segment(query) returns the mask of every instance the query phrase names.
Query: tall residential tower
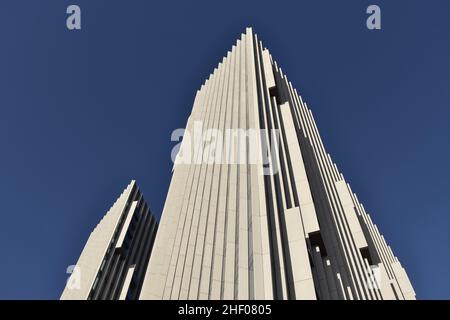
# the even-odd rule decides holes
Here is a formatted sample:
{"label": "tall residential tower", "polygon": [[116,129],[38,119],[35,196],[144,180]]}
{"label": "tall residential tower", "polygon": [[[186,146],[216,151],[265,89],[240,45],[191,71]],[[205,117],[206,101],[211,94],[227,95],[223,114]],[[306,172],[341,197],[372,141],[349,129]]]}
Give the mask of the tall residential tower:
{"label": "tall residential tower", "polygon": [[106,300],[113,299],[128,300],[137,299],[140,293],[145,273],[157,230],[158,224],[155,218],[151,213],[134,179],[127,187],[91,233],[85,246],[61,296],[61,300]]}
{"label": "tall residential tower", "polygon": [[[186,130],[192,138],[184,137],[176,163],[158,231],[142,289],[140,299],[415,299],[415,294],[405,271],[325,149],[310,110],[255,34],[249,27],[197,92]],[[226,138],[240,131],[248,133],[244,138],[238,135],[236,152],[227,153]],[[192,142],[196,135],[204,137],[200,144]],[[250,132],[260,132],[259,139],[251,139]],[[267,151],[272,149],[269,161],[265,161]],[[202,128],[203,136],[195,133],[198,128]],[[242,156],[246,161],[235,161]],[[278,137],[272,131],[279,133]]]}

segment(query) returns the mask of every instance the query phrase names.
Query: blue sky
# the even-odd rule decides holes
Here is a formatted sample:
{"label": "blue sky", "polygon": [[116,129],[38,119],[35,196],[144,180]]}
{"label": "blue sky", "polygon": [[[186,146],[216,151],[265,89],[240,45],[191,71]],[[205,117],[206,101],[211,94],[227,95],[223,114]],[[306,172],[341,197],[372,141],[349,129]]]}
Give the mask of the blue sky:
{"label": "blue sky", "polygon": [[[67,266],[75,263],[90,232],[131,179],[136,179],[154,213],[160,215],[170,179],[171,131],[185,125],[196,91],[245,28],[252,26],[313,111],[326,147],[407,270],[419,299],[450,298],[449,247],[450,135],[450,53],[449,1],[262,1],[189,1],[47,0],[43,1],[3,0],[0,4],[0,247],[0,298],[51,299],[58,298],[65,284]],[[66,6],[77,3],[82,9],[82,30],[73,32],[66,29]],[[366,28],[366,9],[371,3],[381,6],[382,30],[372,32]]]}

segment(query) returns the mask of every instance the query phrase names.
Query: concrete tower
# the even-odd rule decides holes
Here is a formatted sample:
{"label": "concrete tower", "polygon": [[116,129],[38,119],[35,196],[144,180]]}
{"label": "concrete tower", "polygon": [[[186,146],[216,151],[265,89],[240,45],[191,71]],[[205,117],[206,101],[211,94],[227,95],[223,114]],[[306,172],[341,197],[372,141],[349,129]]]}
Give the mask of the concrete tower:
{"label": "concrete tower", "polygon": [[133,180],[124,191],[92,232],[68,281],[61,297],[62,300],[83,300],[90,299],[94,300],[115,299],[138,299],[158,225],[135,182]]}
{"label": "concrete tower", "polygon": [[[198,91],[186,127],[190,137],[184,137],[177,159],[155,242],[140,295],[140,299],[413,299],[415,294],[404,269],[325,149],[310,110],[255,34],[249,27]],[[195,134],[197,128],[202,128],[203,134]],[[257,132],[257,139],[252,138],[252,132]],[[202,142],[192,142],[198,136]],[[224,143],[231,136],[231,143]]]}

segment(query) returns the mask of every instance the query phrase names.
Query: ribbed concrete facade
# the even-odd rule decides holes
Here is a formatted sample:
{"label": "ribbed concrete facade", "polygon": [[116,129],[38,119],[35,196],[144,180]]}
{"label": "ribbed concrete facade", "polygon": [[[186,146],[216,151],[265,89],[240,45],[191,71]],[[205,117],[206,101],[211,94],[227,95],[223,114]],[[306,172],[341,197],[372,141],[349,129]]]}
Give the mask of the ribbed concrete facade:
{"label": "ribbed concrete facade", "polygon": [[[405,271],[325,149],[310,110],[251,29],[246,31],[196,94],[192,112],[187,123],[187,130],[193,130],[196,121],[201,121],[206,128],[224,129],[276,129],[281,133],[279,142],[263,134],[261,144],[253,145],[262,157],[264,143],[271,145],[277,143],[278,150],[268,167],[274,174],[262,174],[262,162],[241,164],[200,161],[191,164],[176,163],[157,235],[140,296],[143,299],[415,299],[415,294]],[[239,141],[248,148],[249,140]],[[203,156],[198,151],[193,158]],[[183,139],[182,150],[186,147]]]}
{"label": "ribbed concrete facade", "polygon": [[140,293],[158,225],[156,220],[150,211],[136,183],[132,181],[124,191],[92,232],[82,252],[74,270],[61,296],[61,300],[82,300],[91,299],[95,300],[112,299],[137,299]]}

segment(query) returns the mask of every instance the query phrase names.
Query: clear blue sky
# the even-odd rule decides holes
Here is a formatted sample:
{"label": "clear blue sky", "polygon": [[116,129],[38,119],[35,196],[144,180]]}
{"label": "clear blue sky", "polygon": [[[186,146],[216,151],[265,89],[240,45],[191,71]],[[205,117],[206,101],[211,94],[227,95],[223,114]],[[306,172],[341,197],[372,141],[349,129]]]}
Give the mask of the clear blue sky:
{"label": "clear blue sky", "polygon": [[[252,26],[313,110],[327,148],[407,270],[419,298],[450,298],[450,231],[450,148],[448,140],[450,133],[450,37],[450,1],[261,1],[174,1],[1,0],[0,5],[0,222],[0,298],[57,299],[65,284],[67,266],[75,263],[91,231],[130,180],[136,178],[155,215],[160,215],[169,183],[171,166],[170,151],[175,144],[169,140],[171,131],[184,126],[196,91],[246,26]],[[65,27],[66,6],[77,3],[82,9],[82,31],[70,32]],[[382,8],[382,31],[369,31],[365,25],[367,5],[374,3]]]}

